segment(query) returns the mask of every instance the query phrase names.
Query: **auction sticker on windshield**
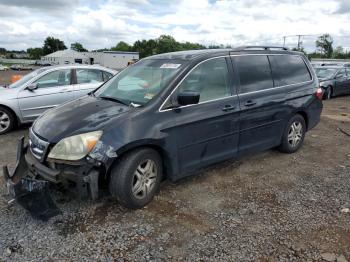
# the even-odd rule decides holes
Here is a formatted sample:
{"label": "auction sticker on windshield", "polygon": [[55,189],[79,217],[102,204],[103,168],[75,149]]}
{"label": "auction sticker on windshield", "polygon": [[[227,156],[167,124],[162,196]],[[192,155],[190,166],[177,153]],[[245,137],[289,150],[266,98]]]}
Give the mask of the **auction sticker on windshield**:
{"label": "auction sticker on windshield", "polygon": [[165,64],[161,65],[160,69],[161,68],[166,69],[176,69],[182,65],[180,64],[176,64],[169,63]]}

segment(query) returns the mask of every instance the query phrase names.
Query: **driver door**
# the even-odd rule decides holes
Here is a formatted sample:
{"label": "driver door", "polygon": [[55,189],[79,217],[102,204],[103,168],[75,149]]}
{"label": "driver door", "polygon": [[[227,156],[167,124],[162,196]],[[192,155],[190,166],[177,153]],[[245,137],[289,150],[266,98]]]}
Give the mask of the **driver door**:
{"label": "driver door", "polygon": [[74,99],[73,91],[74,91],[71,85],[71,69],[60,69],[53,71],[49,72],[43,76],[42,76],[30,84],[36,84],[37,88],[33,90],[24,89],[20,91],[18,97],[19,105],[21,112],[22,116],[25,120],[29,122],[34,120],[43,113],[47,110],[68,101]]}

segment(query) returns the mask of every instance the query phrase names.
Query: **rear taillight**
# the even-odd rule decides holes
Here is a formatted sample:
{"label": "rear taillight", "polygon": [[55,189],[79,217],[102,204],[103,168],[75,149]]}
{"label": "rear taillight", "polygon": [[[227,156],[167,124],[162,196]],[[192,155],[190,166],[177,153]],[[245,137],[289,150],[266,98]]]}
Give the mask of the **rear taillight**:
{"label": "rear taillight", "polygon": [[317,98],[317,99],[322,100],[323,98],[323,89],[319,87],[319,89],[318,87],[315,93],[315,94]]}

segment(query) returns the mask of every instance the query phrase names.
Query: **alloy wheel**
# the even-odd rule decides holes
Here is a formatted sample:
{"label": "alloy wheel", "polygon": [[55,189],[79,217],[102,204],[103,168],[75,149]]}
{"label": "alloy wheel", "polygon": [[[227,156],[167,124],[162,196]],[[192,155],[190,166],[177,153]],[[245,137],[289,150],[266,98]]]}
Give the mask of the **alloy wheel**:
{"label": "alloy wheel", "polygon": [[10,118],[8,114],[3,111],[0,111],[0,132],[2,132],[8,129],[10,125]]}
{"label": "alloy wheel", "polygon": [[139,165],[134,173],[133,179],[132,192],[135,198],[142,199],[146,198],[149,194],[152,194],[152,190],[153,190],[156,184],[157,174],[157,167],[154,161],[149,159],[144,161],[140,164]]}
{"label": "alloy wheel", "polygon": [[290,127],[288,134],[288,142],[294,149],[299,144],[302,138],[303,134],[303,127],[301,123],[299,122],[293,122],[291,126]]}

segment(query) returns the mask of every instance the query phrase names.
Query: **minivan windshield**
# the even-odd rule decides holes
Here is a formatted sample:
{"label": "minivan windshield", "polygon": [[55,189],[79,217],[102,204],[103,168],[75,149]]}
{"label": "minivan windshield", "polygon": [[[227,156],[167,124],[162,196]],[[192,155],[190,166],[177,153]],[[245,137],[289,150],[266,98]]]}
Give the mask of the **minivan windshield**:
{"label": "minivan windshield", "polygon": [[20,79],[8,86],[10,88],[17,88],[21,86],[30,80],[34,77],[48,69],[44,68],[40,68],[24,76]]}
{"label": "minivan windshield", "polygon": [[323,79],[327,79],[332,77],[338,70],[337,68],[316,68],[315,71],[318,78]]}
{"label": "minivan windshield", "polygon": [[102,99],[107,99],[129,105],[132,104],[143,105],[151,100],[162,90],[166,87],[179,71],[184,63],[184,60],[150,59],[146,59],[140,61],[135,64],[130,66],[121,72],[95,92],[96,96]]}

